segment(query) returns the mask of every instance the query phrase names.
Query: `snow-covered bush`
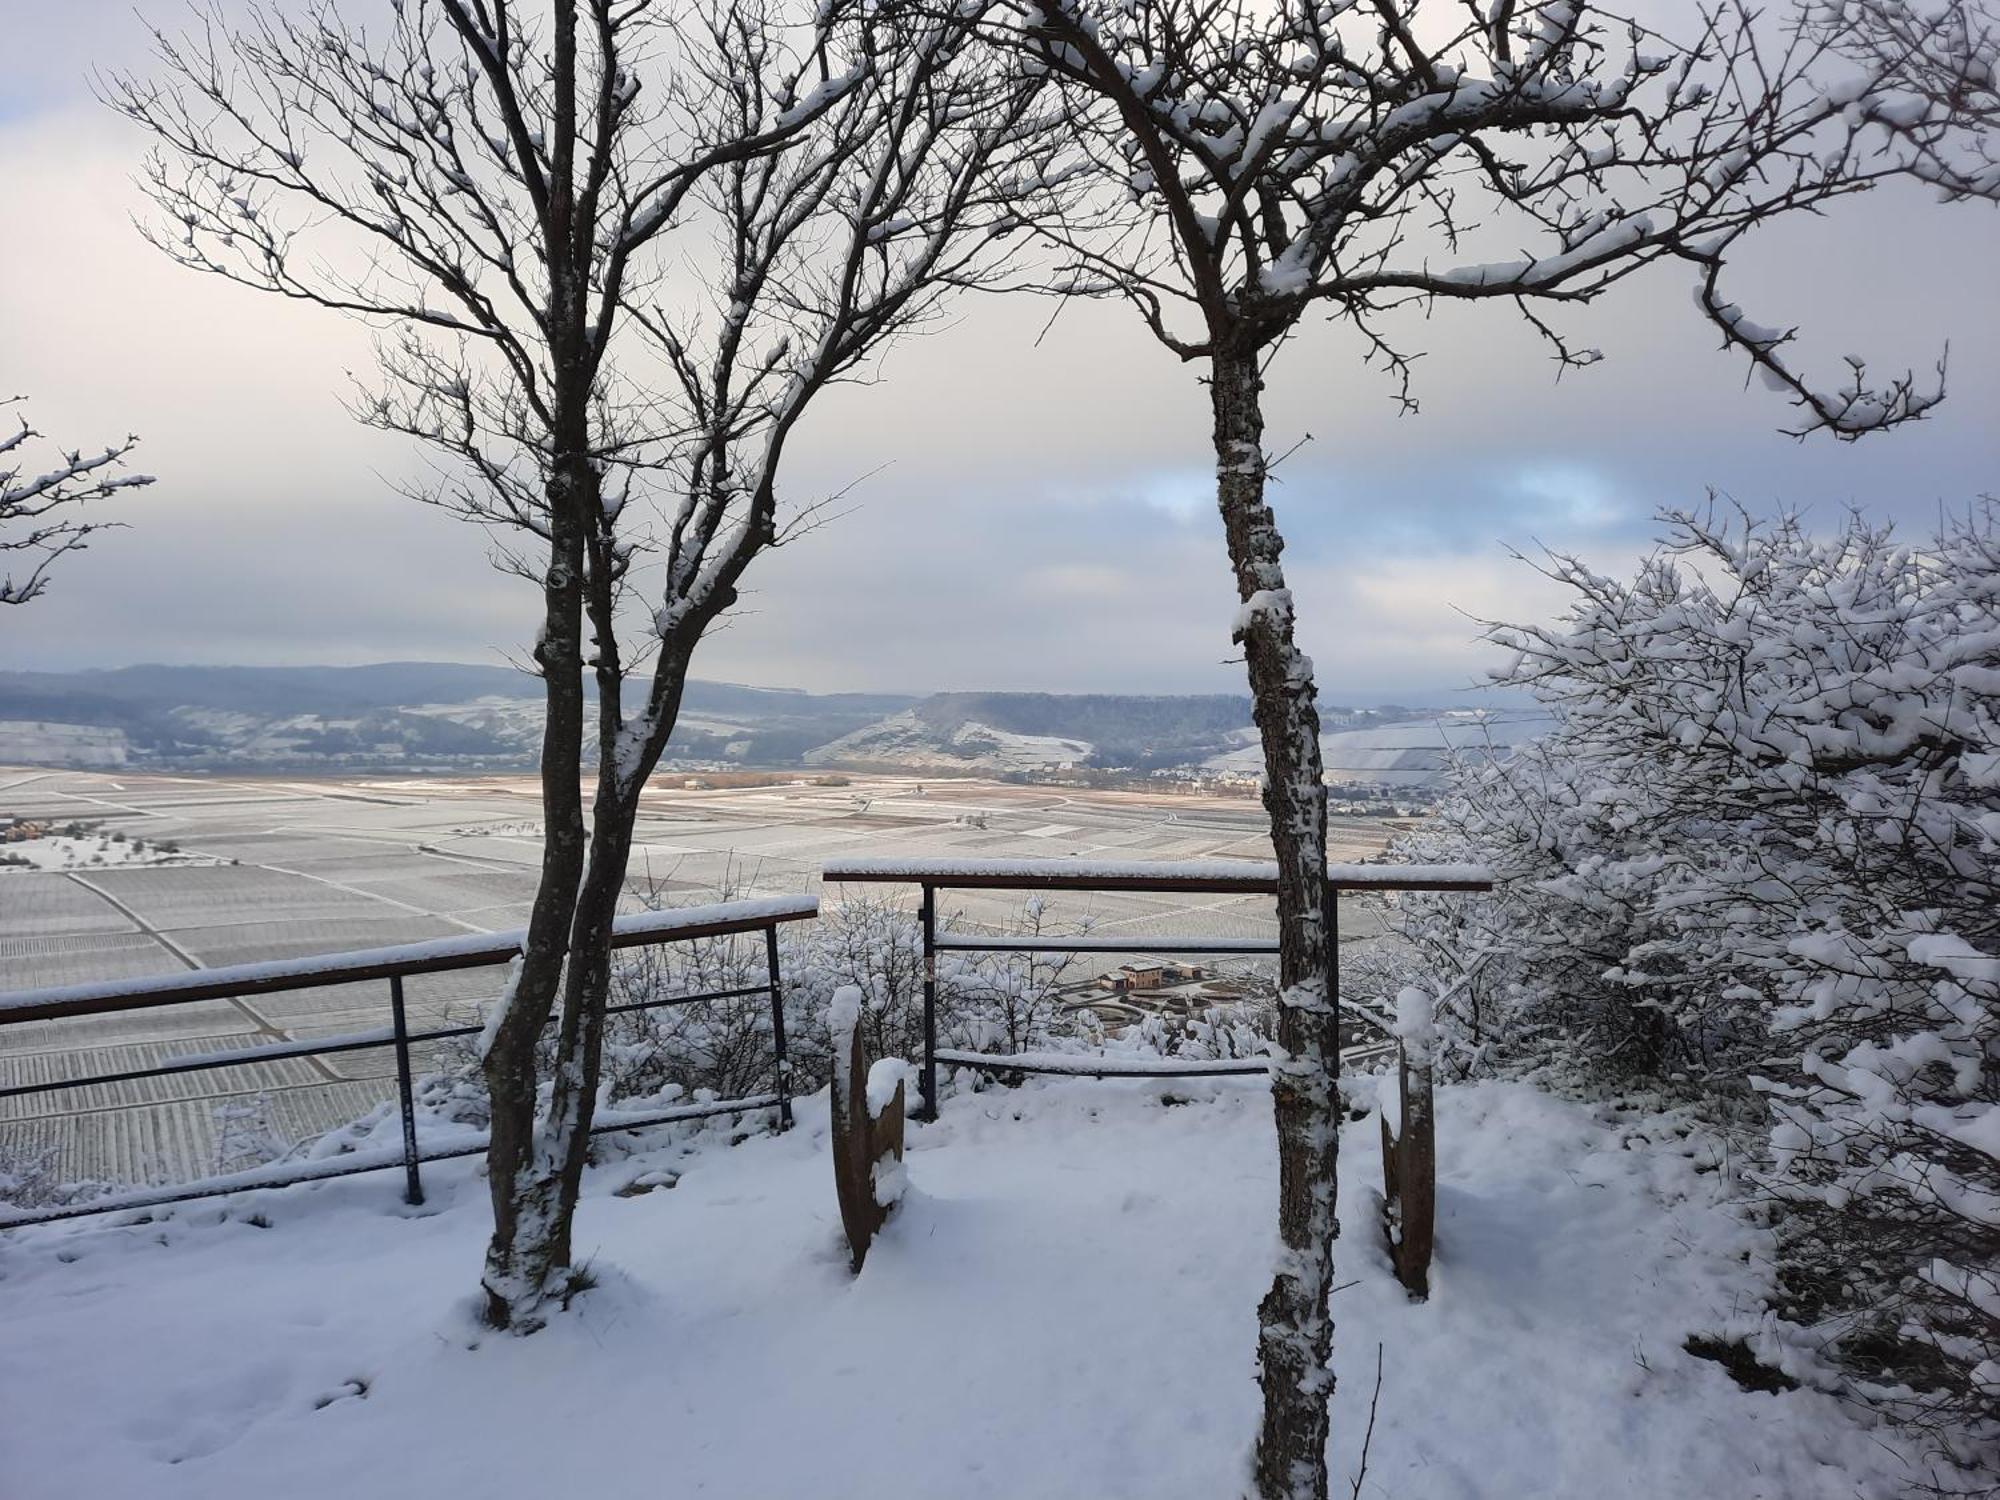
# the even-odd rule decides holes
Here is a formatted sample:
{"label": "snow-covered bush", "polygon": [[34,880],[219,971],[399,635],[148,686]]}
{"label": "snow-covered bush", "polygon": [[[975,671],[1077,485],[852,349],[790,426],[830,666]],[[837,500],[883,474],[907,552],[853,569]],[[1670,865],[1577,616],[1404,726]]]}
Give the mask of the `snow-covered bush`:
{"label": "snow-covered bush", "polygon": [[[861,990],[860,1037],[869,1057],[920,1057],[923,1045],[922,1007],[924,967],[921,927],[916,915],[875,894],[822,905],[821,917],[802,931],[789,932],[781,957],[784,979],[817,1030],[834,993],[850,984]],[[940,1008],[948,1009],[950,967],[941,962]]]}
{"label": "snow-covered bush", "polygon": [[[1075,1025],[1062,1009],[1061,992],[1075,968],[1074,954],[1014,951],[994,953],[948,955],[954,962],[939,964],[939,1031],[946,1044],[984,1051],[1020,1052],[1044,1047],[1063,1036],[1075,1034]],[[1088,920],[1079,926],[1053,920],[1042,897],[1032,894],[1005,930],[1005,936],[1059,939],[1089,928]]]}
{"label": "snow-covered bush", "polygon": [[214,1172],[224,1174],[260,1167],[283,1158],[291,1150],[291,1144],[273,1122],[271,1101],[267,1093],[226,1099],[213,1106],[211,1112],[216,1134]]}
{"label": "snow-covered bush", "polygon": [[1927,544],[1910,545],[1857,516],[1823,539],[1796,522],[1670,514],[1665,542],[1629,582],[1597,575],[1570,557],[1550,564],[1574,600],[1558,624],[1491,628],[1513,659],[1497,678],[1533,690],[1556,716],[1552,734],[1506,761],[1460,764],[1453,799],[1417,841],[1425,853],[1474,849],[1503,879],[1489,900],[1408,900],[1403,933],[1436,970],[1449,1039],[1459,1055],[1656,1079],[1711,1095],[1762,1098],[1769,1130],[1758,1180],[1778,1214],[1795,1314],[1818,1320],[1871,1385],[1919,1416],[1994,1418],[2000,1403],[2000,539],[1992,504],[1944,522]]}
{"label": "snow-covered bush", "polygon": [[1122,1038],[1130,1049],[1164,1057],[1199,1061],[1242,1059],[1266,1056],[1272,1053],[1276,1011],[1274,999],[1261,1004],[1249,999],[1225,1003],[1185,1015],[1147,1014]]}
{"label": "snow-covered bush", "polygon": [[61,1176],[58,1167],[59,1151],[54,1145],[38,1145],[28,1142],[0,1142],[0,1209],[28,1211],[77,1203],[106,1191],[110,1185],[100,1181],[68,1181]]}
{"label": "snow-covered bush", "polygon": [[[710,1093],[717,1098],[741,1098],[769,1090],[774,1076],[775,1050],[763,935],[752,933],[616,950],[601,1072],[606,1102],[613,1104]],[[859,1031],[869,1056],[913,1059],[922,1056],[924,960],[918,915],[878,896],[825,904],[818,921],[780,928],[779,953],[788,1058],[795,1092],[808,1093],[826,1082],[831,1056],[825,1013],[835,993],[850,986],[861,992]],[[1060,1044],[1081,1034],[1075,1018],[1063,1009],[1060,993],[1074,966],[1070,954],[1006,953],[939,953],[937,1022],[940,1045],[978,1050],[1028,1051]],[[485,1124],[475,1040],[442,1049],[420,1092],[423,1107],[455,1121]],[[1032,898],[1004,929],[1009,936],[1066,934]],[[755,989],[757,993],[684,1005],[631,1008],[669,996]],[[746,894],[732,887],[700,899],[727,900]],[[553,1065],[553,1037],[544,1040],[544,1062]]]}

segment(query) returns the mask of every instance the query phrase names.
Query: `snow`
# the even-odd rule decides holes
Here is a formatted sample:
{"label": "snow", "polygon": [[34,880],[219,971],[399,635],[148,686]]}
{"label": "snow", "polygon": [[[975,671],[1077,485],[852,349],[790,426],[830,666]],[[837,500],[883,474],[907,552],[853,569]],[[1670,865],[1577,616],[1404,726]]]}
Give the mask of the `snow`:
{"label": "snow", "polygon": [[845,1051],[851,1044],[852,1037],[859,1020],[863,999],[861,987],[854,985],[845,985],[836,990],[828,1005],[827,1024],[838,1051]]}
{"label": "snow", "polygon": [[0,875],[11,869],[63,872],[141,866],[216,866],[227,862],[216,857],[173,851],[135,839],[112,840],[108,835],[73,836],[52,834],[0,844]]}
{"label": "snow", "polygon": [[896,1091],[912,1079],[914,1071],[909,1063],[901,1058],[885,1057],[871,1063],[866,1082],[866,1107],[870,1119],[880,1119],[893,1102]]}
{"label": "snow", "polygon": [[[857,1278],[849,1273],[832,1190],[825,1095],[799,1102],[797,1129],[735,1145],[719,1125],[608,1163],[588,1178],[576,1234],[599,1285],[532,1339],[484,1335],[469,1318],[487,1224],[485,1187],[471,1161],[429,1169],[425,1210],[404,1209],[388,1178],[350,1178],[108,1223],[35,1228],[0,1238],[0,1383],[9,1411],[0,1487],[23,1500],[479,1495],[483,1497],[876,1496],[906,1483],[959,1500],[1192,1500],[1236,1493],[1258,1403],[1252,1368],[1256,1306],[1271,1276],[1275,1166],[1268,1095],[1261,1082],[1060,1082],[954,1098],[939,1124],[912,1129],[903,1201]],[[1364,1494],[1413,1497],[1729,1496],[1729,1500],[1886,1499],[1916,1477],[1890,1435],[1815,1389],[1752,1395],[1681,1347],[1691,1333],[1747,1338],[1789,1360],[1799,1354],[1759,1313],[1769,1288],[1764,1234],[1717,1203],[1723,1180],[1704,1148],[1636,1115],[1601,1114],[1512,1084],[1440,1090],[1438,1248],[1430,1301],[1413,1305],[1392,1278],[1378,1229],[1379,1142],[1370,1124],[1343,1133],[1332,1485],[1342,1495],[1357,1467],[1380,1347],[1383,1381]]]}
{"label": "snow", "polygon": [[1444,271],[1438,279],[1450,284],[1480,286],[1517,285],[1525,289],[1539,289],[1556,285],[1579,271],[1610,260],[1627,256],[1655,233],[1650,217],[1644,213],[1610,223],[1560,252],[1534,259],[1463,266]]}
{"label": "snow", "polygon": [[1959,979],[1969,982],[2000,982],[2000,958],[1981,953],[1962,938],[1949,933],[1916,936],[1908,941],[1907,951],[1912,961],[1944,969]]}
{"label": "snow", "polygon": [[943,765],[972,766],[994,770],[1033,770],[1079,764],[1095,753],[1091,742],[1070,738],[1013,732],[968,717],[947,732],[914,710],[903,710],[808,751],[804,758],[807,765],[862,764],[919,768]]}
{"label": "snow", "polygon": [[1434,997],[1422,987],[1406,986],[1396,996],[1396,1015],[1390,1031],[1401,1043],[1411,1063],[1420,1067],[1427,1066],[1432,1062],[1438,1040],[1438,1032]]}

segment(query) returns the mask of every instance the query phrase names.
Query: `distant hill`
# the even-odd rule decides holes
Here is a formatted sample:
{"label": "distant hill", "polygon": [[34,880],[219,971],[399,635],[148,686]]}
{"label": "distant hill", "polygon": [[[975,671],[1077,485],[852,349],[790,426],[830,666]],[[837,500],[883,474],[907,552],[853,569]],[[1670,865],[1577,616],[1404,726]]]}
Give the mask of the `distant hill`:
{"label": "distant hill", "polygon": [[1039,693],[953,692],[936,694],[809,754],[809,762],[828,765],[959,766],[998,770],[1020,770],[1055,765],[1148,769],[1196,763],[1234,747],[1252,722],[1249,697],[1202,696],[1063,695]]}
{"label": "distant hill", "polygon": [[[90,764],[144,764],[184,768],[357,769],[425,767],[510,768],[535,764],[541,726],[541,687],[533,675],[510,667],[406,661],[354,667],[188,667],[155,665],[63,673],[0,672],[0,761],[74,763],[87,745]],[[806,750],[916,702],[910,695],[809,693],[696,680],[685,693],[681,725],[668,752],[679,759],[796,765]]]}
{"label": "distant hill", "polygon": [[[1262,770],[1249,697],[1088,695],[953,692],[937,694],[807,753],[806,762],[814,765],[1016,771],[1067,767],[1145,771],[1190,767],[1254,777]],[[1321,705],[1327,768],[1338,779],[1413,784],[1433,779],[1444,766],[1447,746],[1474,752],[1486,741],[1505,748],[1539,732],[1546,721],[1533,714],[1503,715],[1389,705],[1371,708]]]}
{"label": "distant hill", "polygon": [[118,669],[61,673],[0,672],[0,719],[35,718],[51,707],[108,716],[72,722],[116,722],[119,716],[191,706],[217,711],[273,715],[305,713],[349,714],[421,703],[459,703],[483,697],[536,697],[535,679],[514,668],[446,663],[414,662],[342,667],[221,667],[138,665]]}
{"label": "distant hill", "polygon": [[[513,667],[408,661],[355,667],[135,667],[71,673],[0,672],[0,763],[297,771],[513,770],[536,764],[542,723],[541,684]],[[689,684],[667,759],[684,765],[885,768],[1003,773],[1062,768],[1144,771],[1189,767],[1255,776],[1261,763],[1248,697],[964,692],[916,695],[809,692],[695,680]],[[1441,710],[1322,706],[1329,769],[1337,775],[1402,782],[1429,780],[1443,763],[1443,748],[1490,736],[1489,719]],[[1509,744],[1534,728],[1509,722],[1498,739]]]}

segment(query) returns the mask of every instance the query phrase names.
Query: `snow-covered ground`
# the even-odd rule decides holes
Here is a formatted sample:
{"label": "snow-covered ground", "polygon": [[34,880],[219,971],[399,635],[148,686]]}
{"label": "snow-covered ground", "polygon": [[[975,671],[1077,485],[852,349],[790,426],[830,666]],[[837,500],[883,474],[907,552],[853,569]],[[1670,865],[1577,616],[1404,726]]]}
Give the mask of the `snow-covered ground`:
{"label": "snow-covered ground", "polygon": [[[938,1495],[952,1500],[1233,1496],[1258,1400],[1251,1372],[1254,1309],[1269,1274],[1275,1166],[1266,1092],[1256,1081],[1060,1082],[949,1098],[942,1123],[912,1131],[909,1196],[856,1279],[848,1276],[827,1157],[825,1095],[801,1105],[797,1130],[732,1146],[718,1130],[609,1164],[594,1175],[577,1229],[602,1283],[544,1333],[522,1341],[481,1334],[468,1312],[486,1222],[483,1186],[470,1162],[430,1168],[428,1208],[403,1210],[390,1173],[189,1206],[148,1220],[53,1226],[0,1238],[0,1492],[15,1500],[98,1497],[720,1497]],[[1820,1393],[1747,1394],[1717,1365],[1683,1352],[1688,1334],[1755,1329],[1766,1280],[1761,1235],[1716,1204],[1717,1173],[1706,1149],[1646,1123],[1497,1083],[1442,1092],[1438,1252],[1430,1302],[1411,1305],[1391,1277],[1373,1220],[1380,1161],[1372,1118],[1346,1134],[1332,1465],[1339,1494],[1357,1469],[1381,1346],[1381,1400],[1362,1496],[1798,1500],[1890,1496],[1918,1477],[1894,1439]]]}
{"label": "snow-covered ground", "polygon": [[107,835],[92,834],[81,837],[52,834],[0,844],[0,874],[8,870],[63,871],[167,865],[208,866],[225,863],[218,858],[172,850],[134,838],[115,839]]}

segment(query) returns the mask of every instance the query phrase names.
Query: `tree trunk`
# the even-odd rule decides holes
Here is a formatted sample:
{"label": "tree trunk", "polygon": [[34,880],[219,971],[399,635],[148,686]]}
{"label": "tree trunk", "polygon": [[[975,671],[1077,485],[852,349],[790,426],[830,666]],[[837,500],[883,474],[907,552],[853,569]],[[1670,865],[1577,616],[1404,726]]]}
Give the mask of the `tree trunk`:
{"label": "tree trunk", "polygon": [[537,1073],[535,1051],[562,982],[585,852],[580,761],[584,718],[581,637],[583,535],[577,486],[595,483],[595,475],[582,460],[551,475],[547,488],[551,520],[550,557],[544,580],[544,621],[535,654],[544,678],[546,712],[541,759],[544,841],[541,875],[519,971],[505,996],[482,1063],[492,1113],[487,1166],[495,1221],[482,1276],[486,1318],[495,1327],[534,1331],[551,1276],[566,1263],[552,1235],[551,1201],[541,1185],[551,1176],[536,1129]]}
{"label": "tree trunk", "polygon": [[1263,1500],[1323,1500],[1327,1493],[1325,1449],[1334,1379],[1329,1364],[1333,1333],[1328,1307],[1336,1220],[1338,1017],[1333,989],[1325,846],[1327,810],[1311,662],[1295,645],[1292,607],[1280,560],[1283,541],[1265,497],[1266,465],[1262,450],[1261,382],[1254,350],[1219,346],[1210,371],[1219,501],[1241,604],[1236,635],[1244,650],[1265,763],[1265,799],[1279,872],[1280,975],[1279,1060],[1271,1072],[1279,1155],[1279,1258],[1274,1280],[1259,1309],[1258,1362],[1264,1409],[1254,1457],[1255,1492]]}
{"label": "tree trunk", "polygon": [[676,642],[664,647],[646,712],[650,732],[629,763],[621,763],[621,673],[606,644],[611,626],[612,592],[600,586],[591,590],[589,604],[597,633],[599,761],[587,855],[580,881],[575,881],[549,1107],[537,1136],[533,1171],[523,1178],[518,1195],[530,1206],[530,1217],[547,1228],[537,1256],[545,1271],[537,1300],[568,1291],[549,1284],[554,1272],[571,1264],[574,1213],[579,1199],[601,1073],[602,1044],[609,997],[612,931],[626,876],[640,794],[673,730],[691,658]]}
{"label": "tree trunk", "polygon": [[612,929],[627,870],[637,798],[636,787],[629,801],[619,796],[615,777],[601,768],[588,865],[576,902],[552,1090],[544,1132],[551,1175],[545,1187],[553,1204],[552,1252],[560,1265],[569,1265],[574,1211],[579,1198],[601,1072],[603,1033],[609,998]]}

